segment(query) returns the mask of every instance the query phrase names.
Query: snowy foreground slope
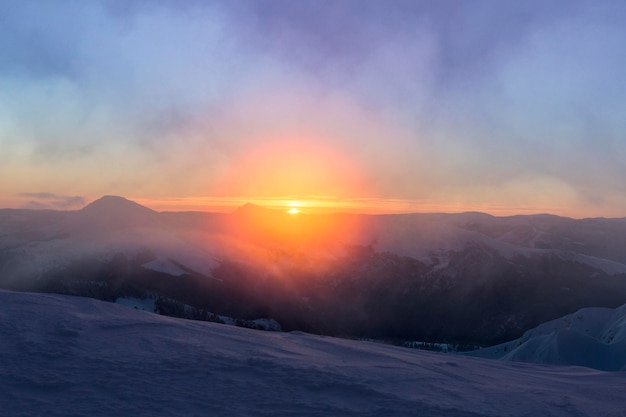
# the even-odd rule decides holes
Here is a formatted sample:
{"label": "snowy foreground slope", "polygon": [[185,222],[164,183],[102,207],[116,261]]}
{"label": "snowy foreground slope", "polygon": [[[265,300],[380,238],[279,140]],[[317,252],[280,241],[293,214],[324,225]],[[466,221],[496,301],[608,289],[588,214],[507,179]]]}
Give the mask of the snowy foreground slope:
{"label": "snowy foreground slope", "polygon": [[626,373],[606,372],[577,367],[564,367],[504,362],[403,349],[379,344],[315,336],[301,333],[271,333],[209,323],[188,321],[160,316],[101,301],[59,295],[0,292],[0,415],[15,416],[293,416],[626,416]]}
{"label": "snowy foreground slope", "polygon": [[586,308],[558,319],[544,323],[533,329],[526,331],[521,338],[495,346],[466,353],[472,356],[505,360],[557,364],[571,364],[612,371],[619,370],[626,370],[626,304],[616,309],[602,308]]}

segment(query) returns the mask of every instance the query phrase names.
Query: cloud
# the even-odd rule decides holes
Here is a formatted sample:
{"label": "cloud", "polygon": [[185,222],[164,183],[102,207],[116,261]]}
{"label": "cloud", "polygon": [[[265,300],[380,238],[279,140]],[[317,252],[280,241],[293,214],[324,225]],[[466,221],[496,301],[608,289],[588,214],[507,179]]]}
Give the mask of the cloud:
{"label": "cloud", "polygon": [[17,195],[20,197],[35,199],[29,201],[23,205],[24,208],[35,209],[66,209],[79,208],[85,205],[85,198],[80,196],[70,196],[58,195],[46,192],[24,192]]}
{"label": "cloud", "polygon": [[509,183],[523,189],[519,179],[536,176],[554,178],[550,185],[567,184],[578,193],[624,193],[626,145],[622,138],[626,124],[621,105],[626,98],[622,75],[626,70],[626,54],[621,46],[626,7],[622,1],[591,2],[582,0],[503,2],[491,0],[464,1],[388,0],[297,1],[283,0],[135,0],[38,2],[0,1],[0,74],[0,178],[11,178],[10,198],[22,190],[51,190],[59,199],[30,196],[30,206],[60,207],[79,203],[63,200],[64,195],[120,194],[150,198],[211,195],[226,174],[240,169],[240,158],[277,139],[305,137],[345,156],[359,169],[375,197],[437,199],[437,190],[477,186],[506,192]]}

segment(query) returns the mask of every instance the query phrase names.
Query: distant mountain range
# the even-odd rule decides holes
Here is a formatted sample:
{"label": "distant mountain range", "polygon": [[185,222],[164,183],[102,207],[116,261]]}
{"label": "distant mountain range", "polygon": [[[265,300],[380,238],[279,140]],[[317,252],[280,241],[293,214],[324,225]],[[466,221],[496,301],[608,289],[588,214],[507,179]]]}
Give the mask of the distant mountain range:
{"label": "distant mountain range", "polygon": [[573,219],[547,215],[496,217],[480,213],[376,215],[346,214],[289,214],[248,204],[230,214],[191,212],[157,212],[120,197],[106,196],[77,211],[0,209],[0,287],[7,289],[81,295],[111,301],[126,297],[160,299],[163,313],[200,318],[209,313],[249,320],[268,318],[276,320],[284,330],[301,330],[320,334],[401,341],[412,340],[491,345],[513,340],[537,325],[588,307],[614,308],[626,303],[626,219]]}

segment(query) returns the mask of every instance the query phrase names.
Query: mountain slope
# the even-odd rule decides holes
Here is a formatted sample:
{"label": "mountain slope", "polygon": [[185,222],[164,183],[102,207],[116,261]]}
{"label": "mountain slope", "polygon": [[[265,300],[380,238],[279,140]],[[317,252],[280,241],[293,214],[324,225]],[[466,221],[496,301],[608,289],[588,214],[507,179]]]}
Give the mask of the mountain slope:
{"label": "mountain slope", "polygon": [[0,210],[0,288],[61,293],[111,300],[121,297],[163,296],[212,313],[250,320],[265,317],[276,319],[284,329],[331,335],[403,341],[409,340],[490,345],[520,337],[525,330],[585,307],[617,307],[626,301],[626,219],[575,220],[546,215],[534,216],[495,217],[479,213],[376,215],[285,213],[248,204],[231,214],[189,213],[159,213],[120,197],[106,196],[77,211]]}
{"label": "mountain slope", "polygon": [[81,227],[90,227],[96,230],[147,227],[154,227],[158,222],[158,213],[150,209],[132,201],[118,196],[105,196],[90,203],[81,210],[77,212],[77,218],[76,223],[79,223]]}
{"label": "mountain slope", "polygon": [[608,373],[582,368],[517,364],[409,350],[379,344],[314,336],[301,333],[268,333],[227,326],[168,318],[90,299],[63,296],[0,291],[0,358],[0,401],[7,416],[84,416],[137,415],[188,416],[193,415],[254,416],[379,416],[482,417],[493,416],[574,416],[614,417],[625,416],[624,373]]}
{"label": "mountain slope", "polygon": [[526,331],[521,338],[495,346],[466,353],[471,356],[500,359],[510,361],[518,361],[553,364],[576,365],[611,371],[626,370],[626,305],[615,309],[601,308],[586,308],[558,319],[543,324],[531,330]]}
{"label": "mountain slope", "polygon": [[159,213],[122,197],[105,196],[85,206],[82,210],[65,212],[26,210],[0,210],[0,284],[5,288],[35,290],[43,284],[47,275],[72,268],[73,264],[89,262],[108,262],[118,256],[124,256],[133,259],[143,257],[148,269],[175,271],[175,264],[183,265],[187,268],[208,276],[212,267],[216,265],[214,252],[208,247],[200,247],[194,242],[190,242],[178,234]]}

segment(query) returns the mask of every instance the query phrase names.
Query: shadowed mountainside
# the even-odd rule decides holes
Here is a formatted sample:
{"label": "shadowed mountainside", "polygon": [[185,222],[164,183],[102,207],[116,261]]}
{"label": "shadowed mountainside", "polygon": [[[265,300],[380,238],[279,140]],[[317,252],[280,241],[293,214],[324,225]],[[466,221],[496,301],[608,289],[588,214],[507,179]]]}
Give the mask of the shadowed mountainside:
{"label": "shadowed mountainside", "polygon": [[534,326],[586,307],[617,307],[626,301],[626,219],[570,219],[547,215],[495,217],[479,213],[380,215],[327,214],[289,214],[248,204],[230,214],[204,213],[158,213],[123,198],[106,196],[75,212],[0,209],[0,286],[10,289],[67,293],[114,301],[119,297],[166,297],[191,307],[244,319],[275,318],[285,329],[351,337],[491,344],[513,339]]}

